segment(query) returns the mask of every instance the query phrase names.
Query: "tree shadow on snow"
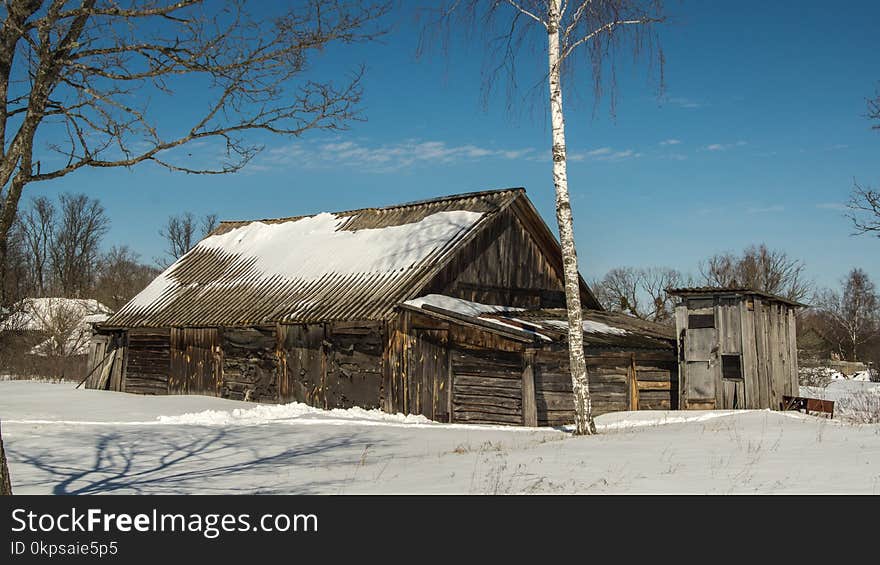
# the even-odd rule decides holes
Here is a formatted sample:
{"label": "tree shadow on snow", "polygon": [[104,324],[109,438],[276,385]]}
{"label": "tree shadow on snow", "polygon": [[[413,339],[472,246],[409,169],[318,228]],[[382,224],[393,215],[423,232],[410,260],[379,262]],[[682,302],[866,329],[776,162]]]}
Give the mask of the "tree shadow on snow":
{"label": "tree shadow on snow", "polygon": [[339,465],[356,465],[362,453],[372,442],[355,434],[344,436],[334,435],[318,439],[310,439],[268,454],[261,454],[260,450],[291,443],[293,434],[275,434],[236,436],[221,428],[185,438],[172,434],[154,434],[143,438],[143,431],[104,433],[95,436],[94,453],[87,465],[81,465],[70,457],[55,450],[20,450],[17,445],[7,450],[9,457],[20,464],[33,466],[50,477],[38,480],[32,484],[53,483],[52,494],[65,495],[108,493],[142,494],[183,492],[196,494],[227,493],[304,493],[325,492],[344,483],[344,479],[319,481],[284,481],[284,475],[303,470]]}

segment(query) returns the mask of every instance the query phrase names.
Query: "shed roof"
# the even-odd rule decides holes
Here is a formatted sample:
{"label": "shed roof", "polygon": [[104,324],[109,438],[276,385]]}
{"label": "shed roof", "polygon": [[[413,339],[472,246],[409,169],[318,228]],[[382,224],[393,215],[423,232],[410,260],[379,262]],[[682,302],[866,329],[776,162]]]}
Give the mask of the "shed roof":
{"label": "shed roof", "polygon": [[463,194],[385,207],[266,220],[222,222],[217,229],[169,267],[105,323],[105,327],[230,326],[286,322],[304,322],[342,320],[375,320],[387,317],[398,303],[414,296],[465,242],[487,225],[490,219],[519,199],[527,201],[522,187]]}
{"label": "shed roof", "polygon": [[800,302],[767,292],[746,287],[721,287],[704,286],[700,287],[691,287],[673,288],[667,289],[667,293],[674,295],[686,296],[707,295],[717,295],[728,294],[749,296],[747,295],[758,296],[767,299],[784,303],[797,307],[808,307],[808,305]]}
{"label": "shed roof", "polygon": [[[564,342],[567,338],[567,311],[563,309],[525,309],[483,304],[441,295],[428,295],[402,303],[403,307],[431,316],[448,320],[475,324],[488,331],[527,341],[544,342]],[[622,313],[592,310],[583,310],[584,343],[589,347],[639,349],[675,349],[675,328],[639,319]]]}

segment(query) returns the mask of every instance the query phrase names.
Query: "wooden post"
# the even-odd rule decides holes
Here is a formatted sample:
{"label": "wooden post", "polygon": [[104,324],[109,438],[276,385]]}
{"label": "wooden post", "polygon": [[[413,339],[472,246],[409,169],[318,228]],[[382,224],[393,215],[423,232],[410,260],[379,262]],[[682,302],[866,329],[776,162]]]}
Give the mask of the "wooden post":
{"label": "wooden post", "polygon": [[685,382],[687,378],[686,371],[686,362],[684,356],[684,341],[683,336],[687,326],[688,316],[687,309],[683,300],[675,308],[676,346],[678,369],[677,373],[678,387],[678,408],[682,410],[687,409],[687,403]]}
{"label": "wooden post", "polygon": [[535,349],[526,349],[523,355],[524,361],[524,367],[522,377],[522,403],[523,425],[533,427],[537,426],[537,414],[536,397],[534,377],[534,367]]}
{"label": "wooden post", "polygon": [[631,356],[631,367],[629,373],[629,381],[628,410],[635,411],[639,410],[639,393],[636,361],[633,353]]}
{"label": "wooden post", "polygon": [[11,480],[8,469],[7,462],[2,440],[2,431],[0,431],[0,495],[12,495]]}
{"label": "wooden post", "polygon": [[453,353],[452,348],[450,345],[447,350],[447,400],[448,422],[452,423],[454,422],[453,407],[454,409],[453,398],[454,375],[453,370]]}

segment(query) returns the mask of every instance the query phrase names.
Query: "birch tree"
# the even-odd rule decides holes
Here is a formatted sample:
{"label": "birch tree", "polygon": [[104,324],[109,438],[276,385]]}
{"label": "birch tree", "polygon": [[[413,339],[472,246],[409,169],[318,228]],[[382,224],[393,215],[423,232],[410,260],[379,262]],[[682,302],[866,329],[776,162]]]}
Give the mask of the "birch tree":
{"label": "birch tree", "polygon": [[816,302],[823,313],[830,318],[833,339],[838,342],[837,345],[842,354],[851,361],[859,361],[859,348],[880,334],[880,300],[874,283],[862,269],[855,268],[850,271],[843,282],[841,294],[829,289],[817,294]]}
{"label": "birch tree", "polygon": [[563,107],[563,80],[583,62],[590,70],[597,101],[602,89],[604,71],[610,67],[612,103],[615,89],[614,71],[615,55],[624,48],[637,56],[646,51],[662,68],[662,52],[656,48],[657,38],[653,25],[664,21],[662,2],[658,0],[451,0],[440,9],[438,18],[428,27],[443,30],[447,38],[451,30],[466,27],[489,41],[488,55],[493,61],[486,76],[488,92],[498,76],[506,73],[511,87],[516,85],[516,77],[526,69],[517,57],[523,45],[543,37],[544,46],[537,49],[545,55],[545,72],[551,129],[552,176],[555,193],[556,217],[563,257],[568,326],[569,357],[576,417],[575,434],[582,435],[595,433],[583,344],[583,327],[580,294],[580,279],[573,225],[573,216],[568,182],[565,119]]}
{"label": "birch tree", "polygon": [[[336,81],[311,70],[313,55],[326,47],[369,40],[382,31],[373,25],[388,11],[388,3],[345,0],[303,0],[286,6],[274,16],[256,16],[267,11],[262,3],[235,0],[7,0],[0,5],[0,257],[0,276],[4,276],[9,235],[24,188],[33,183],[49,181],[90,168],[133,167],[147,162],[171,171],[198,174],[223,174],[241,170],[262,148],[260,135],[299,136],[311,130],[339,130],[359,115],[360,71]],[[168,109],[186,105],[192,112],[169,117]]]}

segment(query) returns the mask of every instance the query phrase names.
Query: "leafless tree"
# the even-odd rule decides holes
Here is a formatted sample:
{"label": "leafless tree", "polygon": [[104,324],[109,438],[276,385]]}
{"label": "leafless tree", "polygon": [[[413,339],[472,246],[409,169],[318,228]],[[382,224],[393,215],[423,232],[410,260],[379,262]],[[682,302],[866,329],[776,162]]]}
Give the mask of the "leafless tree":
{"label": "leafless tree", "polygon": [[179,215],[173,215],[169,217],[166,224],[160,229],[159,233],[166,241],[167,247],[165,253],[167,257],[162,264],[163,268],[180,257],[192,248],[197,238],[196,232],[197,228],[197,222],[192,212],[185,212]]}
{"label": "leafless tree", "polygon": [[619,267],[611,269],[602,279],[593,282],[592,288],[603,307],[608,310],[622,312],[634,315],[639,315],[640,311],[639,297],[640,298],[639,270],[631,267]]}
{"label": "leafless tree", "polygon": [[58,292],[64,297],[82,297],[89,293],[94,285],[98,261],[100,257],[100,242],[108,230],[110,221],[106,216],[103,207],[98,200],[90,198],[83,194],[72,195],[66,193],[59,196],[59,219],[50,251]]}
{"label": "leafless tree", "polygon": [[172,263],[195,246],[198,241],[215,229],[218,223],[216,214],[206,214],[200,222],[192,212],[187,211],[181,214],[169,216],[165,225],[160,229],[159,233],[166,241],[165,257],[155,260],[163,269]]}
{"label": "leafless tree", "polygon": [[0,496],[7,495],[12,495],[11,479],[8,466],[2,439],[2,431],[0,431]]}
{"label": "leafless tree", "polygon": [[831,290],[820,291],[815,299],[818,306],[828,317],[832,323],[832,331],[828,333],[837,343],[839,349],[843,355],[853,361],[859,360],[859,347],[877,337],[880,332],[880,302],[875,285],[864,271],[856,268],[852,269],[842,284],[842,293]]}
{"label": "leafless tree", "polygon": [[739,255],[728,252],[714,255],[700,264],[700,272],[706,285],[726,287],[743,287],[775,294],[796,301],[804,300],[811,291],[811,284],[805,277],[805,267],[802,261],[790,257],[783,251],[767,249],[766,245],[762,244],[757,246],[753,245],[747,248]]}
{"label": "leafless tree", "polygon": [[[257,18],[245,0],[83,0],[75,3],[62,0],[6,0],[0,8],[4,17],[0,31],[0,179],[0,267],[5,265],[10,232],[24,187],[31,183],[59,178],[84,168],[130,167],[147,161],[174,171],[202,174],[228,173],[241,169],[262,147],[246,134],[260,132],[298,136],[312,129],[340,129],[357,116],[361,93],[360,72],[340,84],[306,76],[312,54],[334,44],[348,44],[373,38],[379,32],[372,27],[390,5],[339,0],[309,0],[293,4],[275,18]],[[183,91],[193,95],[202,112],[186,124],[160,120],[164,105],[174,104]],[[201,149],[210,153],[204,158],[194,157],[182,148],[196,149],[195,142],[205,144]]]}
{"label": "leafless tree", "polygon": [[449,38],[453,30],[471,30],[477,36],[487,39],[487,58],[491,63],[487,74],[486,96],[491,91],[498,76],[508,76],[509,94],[515,87],[517,77],[528,63],[517,58],[525,43],[544,43],[540,50],[545,59],[551,129],[551,143],[557,222],[562,250],[568,321],[568,343],[576,417],[576,435],[595,433],[584,351],[578,263],[573,230],[573,220],[567,174],[565,123],[562,100],[562,77],[579,68],[588,67],[591,73],[595,96],[598,101],[605,73],[610,67],[612,95],[615,87],[614,74],[615,55],[625,49],[637,56],[644,52],[651,54],[662,69],[662,52],[651,48],[658,43],[652,24],[663,22],[662,3],[657,0],[449,0],[444,3],[426,28],[440,31],[442,37]]}
{"label": "leafless tree", "polygon": [[113,246],[101,259],[97,284],[95,291],[95,296],[97,300],[112,309],[117,310],[147,286],[152,279],[158,274],[158,270],[151,266],[140,263],[139,256],[127,246]]}
{"label": "leafless tree", "polygon": [[31,314],[47,338],[33,349],[40,354],[59,357],[78,354],[88,342],[90,336],[83,324],[84,311],[77,302],[62,298],[47,298],[41,308],[31,308]]}
{"label": "leafless tree", "polygon": [[30,271],[31,271],[29,254],[26,250],[25,238],[21,223],[16,221],[13,225],[8,235],[8,252],[5,264],[0,264],[0,268],[3,272],[0,276],[0,282],[3,286],[1,294],[7,298],[7,303],[0,302],[0,322],[13,311],[13,307],[23,298],[33,293],[32,285],[30,283]]}
{"label": "leafless tree", "polygon": [[671,323],[673,314],[673,300],[665,290],[686,284],[682,275],[678,270],[665,267],[652,267],[642,270],[642,289],[650,299],[650,312],[643,318],[662,323]]}
{"label": "leafless tree", "polygon": [[55,207],[49,198],[42,196],[31,200],[30,206],[20,215],[20,221],[22,233],[30,269],[30,282],[33,293],[37,296],[45,296],[51,277],[51,251],[55,238]]}
{"label": "leafless tree", "polygon": [[680,285],[684,279],[681,273],[675,269],[663,267],[636,268],[630,267],[619,267],[611,270],[601,279],[594,282],[592,287],[603,307],[611,311],[623,312],[644,319],[664,323],[671,320],[672,308],[670,297],[666,294],[666,289]]}
{"label": "leafless tree", "polygon": [[[856,235],[865,234],[873,234],[880,238],[880,191],[862,186],[855,180],[848,204],[849,209],[846,215],[852,222]],[[873,122],[872,129],[880,130],[880,91],[875,98],[867,100],[867,112],[866,117]]]}
{"label": "leafless tree", "polygon": [[851,221],[854,227],[856,234],[872,234],[880,238],[880,191],[859,185],[855,181],[848,205],[849,210],[846,215]]}
{"label": "leafless tree", "polygon": [[201,225],[202,236],[204,237],[210,234],[218,226],[219,222],[218,217],[216,213],[209,213],[204,216],[202,220]]}

